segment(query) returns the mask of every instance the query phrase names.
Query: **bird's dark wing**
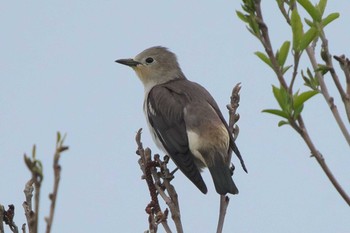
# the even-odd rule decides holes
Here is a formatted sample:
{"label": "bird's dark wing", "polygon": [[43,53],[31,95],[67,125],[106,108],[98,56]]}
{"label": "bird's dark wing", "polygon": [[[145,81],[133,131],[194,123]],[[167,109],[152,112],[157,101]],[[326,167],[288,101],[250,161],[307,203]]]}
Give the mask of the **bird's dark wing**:
{"label": "bird's dark wing", "polygon": [[157,85],[151,89],[147,97],[144,108],[145,108],[148,120],[156,135],[158,140],[160,141],[164,148],[181,171],[204,193],[207,193],[207,188],[194,161],[194,157],[189,148],[185,122],[184,121],[184,109],[186,102],[186,96],[175,92],[164,85]]}
{"label": "bird's dark wing", "polygon": [[[225,126],[228,132],[229,132],[228,125],[219,108],[216,102],[209,92],[203,87],[197,83],[182,79],[180,80],[173,81],[168,83],[167,87],[172,89],[174,91],[182,95],[187,95],[187,98],[191,100],[191,101],[198,100],[206,101],[208,103],[212,106],[216,113],[218,115]],[[230,146],[240,161],[242,167],[245,172],[248,172],[243,159],[237,146],[236,147],[235,141],[231,133],[229,133],[230,139]],[[190,94],[183,90],[187,90],[190,88],[191,90]]]}

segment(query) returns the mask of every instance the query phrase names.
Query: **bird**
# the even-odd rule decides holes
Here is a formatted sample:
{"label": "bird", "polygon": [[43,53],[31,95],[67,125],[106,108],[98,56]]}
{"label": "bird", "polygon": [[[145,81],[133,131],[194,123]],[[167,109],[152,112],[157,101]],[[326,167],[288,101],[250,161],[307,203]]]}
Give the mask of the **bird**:
{"label": "bird", "polygon": [[232,151],[236,154],[244,171],[247,172],[243,159],[225,120],[216,102],[209,92],[199,84],[188,80],[181,69],[175,54],[165,47],[159,46],[154,46],[143,51],[133,58],[115,60],[115,62],[131,67],[144,85],[144,99],[143,108],[152,137],[156,145],[168,155],[182,172],[202,193],[206,194],[208,189],[200,173],[205,168],[209,169],[217,193],[221,195],[232,194],[238,194],[238,189],[232,178],[233,172],[231,165],[231,155]]}

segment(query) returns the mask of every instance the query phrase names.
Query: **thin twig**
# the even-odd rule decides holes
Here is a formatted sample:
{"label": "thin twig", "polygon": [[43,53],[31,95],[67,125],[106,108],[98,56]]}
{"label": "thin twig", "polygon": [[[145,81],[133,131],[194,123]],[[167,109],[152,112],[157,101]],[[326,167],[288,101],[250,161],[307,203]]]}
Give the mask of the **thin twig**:
{"label": "thin twig", "polygon": [[219,213],[218,225],[216,233],[222,233],[225,218],[228,205],[229,205],[229,200],[230,200],[228,196],[224,195],[220,195],[220,208]]}
{"label": "thin twig", "polygon": [[322,43],[322,50],[324,54],[326,64],[330,72],[335,85],[336,86],[344,104],[345,110],[347,114],[348,120],[350,123],[350,72],[348,68],[347,69],[343,69],[344,65],[343,67],[341,66],[345,74],[347,85],[347,91],[344,91],[337,74],[335,71],[333,64],[331,55],[329,51],[328,41],[323,30],[321,28],[320,32],[320,36]]}
{"label": "thin twig", "polygon": [[22,206],[23,206],[27,222],[29,233],[33,233],[35,230],[35,216],[34,212],[32,208],[32,200],[34,188],[33,185],[35,180],[31,179],[26,183],[25,187],[24,192],[26,200],[23,202]]}
{"label": "thin twig", "polygon": [[[149,216],[148,218],[149,224],[149,232],[157,232],[157,227],[160,222],[167,233],[171,233],[172,232],[167,222],[168,213],[168,209],[165,210],[164,213],[161,211],[158,198],[158,194],[161,196],[169,207],[173,219],[178,232],[183,232],[182,228],[182,224],[180,218],[180,211],[178,206],[177,197],[175,190],[171,184],[170,186],[170,180],[172,179],[172,175],[170,175],[166,166],[168,160],[168,156],[163,162],[159,157],[159,155],[154,155],[154,160],[152,160],[151,151],[149,148],[144,149],[141,140],[141,135],[142,129],[139,129],[136,135],[135,139],[138,146],[137,153],[140,157],[139,162],[140,168],[143,173],[143,177],[146,181],[148,186],[151,198],[151,202],[147,205],[146,210]],[[157,172],[156,168],[161,168],[161,173]],[[163,191],[166,189],[170,197]],[[162,177],[163,182],[164,183],[160,182]]]}
{"label": "thin twig", "polygon": [[[290,125],[300,134],[311,151],[312,155],[314,156],[329,179],[339,193],[347,203],[350,206],[350,198],[345,192],[335,178],[326,164],[322,155],[316,148],[313,143],[307,131],[301,115],[301,113],[296,121],[292,119],[289,120]],[[318,70],[318,65],[315,58],[314,53],[314,48],[309,46],[306,50],[320,85],[321,91],[329,106],[345,138],[350,146],[350,136],[340,116],[333,99],[329,94],[327,88],[323,79],[323,75]],[[276,58],[273,53],[268,33],[267,27],[263,21],[261,11],[260,4],[261,0],[255,0],[255,10],[254,14],[256,14],[258,24],[262,33],[259,39],[264,47],[270,59],[273,68],[282,87],[288,89],[284,78],[281,73],[281,69],[275,64]],[[324,49],[327,56],[328,64],[331,69],[333,66],[331,62],[329,62],[330,58],[330,54],[328,50],[328,46],[327,41],[324,36],[323,45]],[[334,76],[335,72],[333,72],[333,78],[337,86],[337,76]]]}
{"label": "thin twig", "polygon": [[289,25],[291,24],[289,15],[285,9],[284,6],[284,2],[281,1],[278,5],[279,8],[286,21]]}
{"label": "thin twig", "polygon": [[0,233],[4,233],[3,218],[4,220],[4,210],[5,212],[4,206],[0,204]]}
{"label": "thin twig", "polygon": [[333,56],[335,60],[336,59],[339,62],[340,66],[344,73],[346,81],[346,93],[343,100],[345,105],[346,112],[347,114],[348,120],[350,123],[350,60],[343,55],[339,56]]}
{"label": "thin twig", "polygon": [[240,97],[239,93],[241,89],[241,83],[239,83],[235,85],[235,86],[232,90],[231,96],[230,99],[230,104],[226,105],[227,108],[229,112],[229,123],[228,127],[231,134],[233,134],[234,139],[236,140],[238,136],[239,132],[239,128],[236,124],[236,123],[239,119],[240,115],[236,113],[236,111],[239,106]]}
{"label": "thin twig", "polygon": [[312,66],[315,71],[315,74],[319,82],[320,86],[321,92],[329,106],[334,117],[345,139],[350,146],[350,135],[346,128],[346,127],[340,115],[336,105],[334,103],[334,99],[330,95],[328,91],[328,89],[324,81],[324,78],[320,71],[316,70],[318,69],[318,65],[313,51],[309,46],[306,50],[308,56]]}
{"label": "thin twig", "polygon": [[[238,136],[239,132],[239,128],[236,124],[239,119],[239,115],[240,114],[236,113],[239,106],[240,97],[239,93],[241,89],[240,83],[236,84],[232,91],[232,93],[230,99],[230,104],[227,105],[227,109],[229,110],[229,130],[231,134],[233,134],[235,141]],[[221,233],[223,229],[226,212],[227,209],[229,204],[229,197],[225,195],[220,195],[220,206],[218,222],[217,229],[216,233]],[[232,154],[232,151],[228,152]]]}
{"label": "thin twig", "polygon": [[34,212],[35,216],[34,218],[35,220],[34,229],[34,233],[36,233],[38,232],[39,220],[39,209],[40,199],[41,183],[41,179],[40,181],[36,179],[35,178],[34,184],[35,190],[34,194],[35,204],[35,208]]}
{"label": "thin twig", "polygon": [[299,52],[295,52],[294,57],[294,62],[292,78],[289,86],[288,91],[292,96],[293,93],[293,89],[294,83],[296,79],[298,73],[299,63],[301,55]]}
{"label": "thin twig", "polygon": [[273,69],[282,87],[284,87],[287,91],[287,84],[283,76],[282,70],[281,69],[274,54],[273,50],[268,31],[268,28],[265,23],[263,19],[261,8],[261,0],[255,0],[254,3],[255,3],[256,19],[258,23],[262,36],[259,38],[264,47],[265,50],[267,54],[270,59]]}
{"label": "thin twig", "polygon": [[350,206],[350,198],[337,180],[334,176],[333,174],[326,163],[324,158],[320,152],[317,149],[313,143],[306,129],[303,121],[301,117],[299,117],[298,122],[299,120],[300,128],[302,129],[300,134],[309,148],[313,157],[315,157],[315,158],[328,178],[339,193],[347,204]]}
{"label": "thin twig", "polygon": [[61,153],[69,149],[68,147],[63,145],[66,134],[62,139],[60,139],[60,136],[56,136],[59,137],[57,139],[56,148],[53,161],[54,179],[54,183],[53,192],[49,194],[49,198],[51,201],[50,212],[49,217],[45,217],[46,223],[46,233],[50,233],[51,231],[54,215],[57,197],[59,185],[61,174],[61,167],[59,163],[60,157],[61,157]]}
{"label": "thin twig", "polygon": [[[27,185],[33,186],[34,184],[34,211],[32,208],[33,206],[31,201],[32,197],[32,194],[26,197],[26,202],[30,197],[30,204],[28,201],[30,212],[31,210],[30,217],[30,224],[28,221],[28,225],[30,233],[36,233],[38,232],[38,228],[39,220],[38,222],[39,214],[40,194],[41,184],[43,179],[42,166],[41,161],[36,159],[36,145],[33,145],[32,154],[31,158],[24,154],[24,160],[27,167],[31,173],[32,177],[30,181],[27,182],[25,190],[24,189],[25,195],[26,195],[27,188],[31,190],[31,194],[33,192],[32,187],[30,189]],[[26,212],[27,210],[25,203],[22,204],[25,209]]]}
{"label": "thin twig", "polygon": [[18,228],[14,221],[15,210],[15,206],[11,204],[12,205],[8,205],[8,210],[3,210],[3,220],[5,223],[5,224],[9,226],[10,230],[14,233],[18,233]]}
{"label": "thin twig", "polygon": [[335,71],[329,50],[328,45],[328,41],[322,29],[320,29],[320,38],[322,42],[322,53],[325,55],[322,57],[326,58],[323,60],[326,62],[327,68],[328,68],[330,72],[335,85],[336,86],[341,97],[344,99],[346,94],[339,80],[338,76]]}

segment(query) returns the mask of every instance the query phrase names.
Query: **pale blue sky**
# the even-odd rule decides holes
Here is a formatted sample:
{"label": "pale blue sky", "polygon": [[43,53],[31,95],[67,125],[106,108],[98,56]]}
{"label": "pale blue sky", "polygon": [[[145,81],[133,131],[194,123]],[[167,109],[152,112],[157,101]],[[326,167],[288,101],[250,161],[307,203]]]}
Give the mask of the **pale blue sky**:
{"label": "pale blue sky", "polygon": [[[234,12],[240,8],[240,1],[218,1],[210,3],[194,1],[64,1],[13,1],[2,2],[0,18],[1,37],[0,50],[0,179],[0,203],[5,205],[13,203],[16,207],[16,223],[20,226],[25,220],[22,208],[24,183],[30,178],[23,162],[23,152],[30,153],[33,142],[37,144],[37,155],[44,163],[45,175],[42,191],[40,232],[44,232],[44,215],[48,215],[49,203],[47,195],[52,189],[52,173],[51,166],[57,130],[68,133],[66,143],[71,149],[62,155],[61,164],[63,168],[53,232],[142,232],[147,229],[147,217],[144,210],[149,200],[148,191],[138,166],[134,138],[136,132],[140,127],[144,128],[143,143],[158,152],[150,137],[142,111],[143,87],[131,69],[114,63],[115,59],[132,57],[144,49],[156,45],[166,46],[178,55],[180,64],[187,78],[200,83],[212,93],[226,116],[226,108],[232,87],[238,82],[242,83],[239,126],[240,134],[237,143],[250,173],[246,175],[238,165],[234,178],[241,194],[231,197],[224,232],[258,233],[263,232],[292,232],[307,233],[350,232],[349,208],[334,189],[314,159],[309,158],[309,151],[299,136],[288,127],[277,128],[278,117],[261,113],[261,109],[276,107],[271,91],[271,84],[278,84],[274,74],[252,54],[261,49],[260,43],[250,35]],[[314,141],[343,187],[350,193],[349,150],[333,120],[326,104],[321,96],[317,96],[306,105],[304,117]],[[208,195],[203,195],[179,172],[173,182],[179,195],[185,232],[214,232],[216,228],[219,198],[216,193],[207,170],[203,175],[209,190]],[[349,1],[330,1],[327,12],[340,12],[341,17],[326,30],[332,52],[337,55],[345,53],[350,56]],[[263,1],[263,9],[275,47],[291,36],[278,12],[275,1]]]}

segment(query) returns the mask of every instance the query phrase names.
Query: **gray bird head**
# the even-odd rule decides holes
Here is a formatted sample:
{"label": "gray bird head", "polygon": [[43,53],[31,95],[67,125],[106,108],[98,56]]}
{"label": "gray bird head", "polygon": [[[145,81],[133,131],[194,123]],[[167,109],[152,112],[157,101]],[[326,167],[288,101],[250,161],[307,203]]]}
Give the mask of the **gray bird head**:
{"label": "gray bird head", "polygon": [[139,54],[133,59],[119,59],[114,62],[129,66],[134,69],[140,79],[143,83],[147,91],[156,85],[168,82],[168,81],[179,78],[185,79],[185,77],[181,70],[177,61],[176,55],[164,47],[158,46],[146,49]]}

